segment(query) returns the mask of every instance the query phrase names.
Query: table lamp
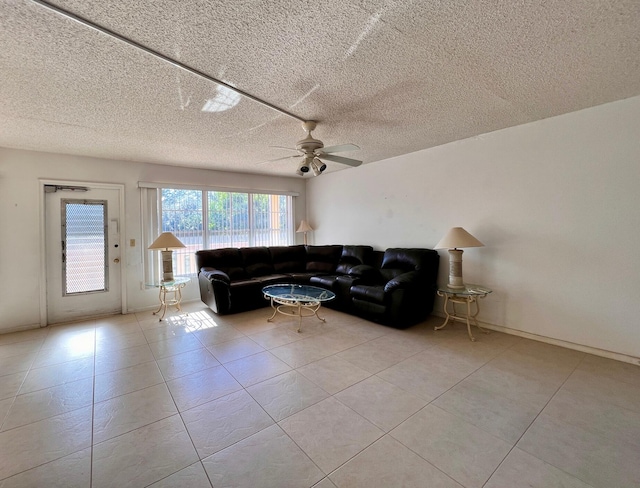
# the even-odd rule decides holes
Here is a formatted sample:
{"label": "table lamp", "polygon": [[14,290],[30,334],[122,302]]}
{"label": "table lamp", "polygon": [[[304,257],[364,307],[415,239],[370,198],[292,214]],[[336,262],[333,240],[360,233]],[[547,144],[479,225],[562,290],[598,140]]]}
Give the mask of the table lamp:
{"label": "table lamp", "polygon": [[462,258],[463,250],[459,248],[474,247],[482,247],[485,245],[478,240],[461,227],[455,227],[450,229],[444,237],[443,237],[433,249],[441,249],[448,248],[450,257],[449,278],[448,288],[461,289],[465,288],[462,275]]}
{"label": "table lamp", "polygon": [[173,249],[184,248],[186,247],[175,235],[170,232],[162,232],[157,238],[149,247],[150,250],[161,250],[163,267],[163,276],[162,281],[164,282],[173,281],[174,278],[173,273],[172,259]]}
{"label": "table lamp", "polygon": [[296,229],[296,233],[304,233],[304,245],[307,245],[307,232],[313,231],[314,229],[304,220],[302,220],[297,230]]}

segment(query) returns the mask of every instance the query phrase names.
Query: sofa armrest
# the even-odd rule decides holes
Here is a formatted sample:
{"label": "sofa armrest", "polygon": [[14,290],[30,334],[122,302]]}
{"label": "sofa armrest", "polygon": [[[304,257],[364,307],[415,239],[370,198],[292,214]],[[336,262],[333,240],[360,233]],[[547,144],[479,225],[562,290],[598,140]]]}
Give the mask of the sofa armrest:
{"label": "sofa armrest", "polygon": [[231,291],[230,280],[227,274],[215,268],[211,268],[203,267],[200,271],[198,279],[200,291],[201,299],[212,310],[216,313],[223,314],[229,313],[231,306]]}
{"label": "sofa armrest", "polygon": [[228,275],[222,271],[214,268],[204,267],[200,270],[200,275],[211,281],[221,281],[228,285],[231,281]]}
{"label": "sofa armrest", "polygon": [[422,280],[419,272],[415,271],[411,271],[399,275],[387,282],[384,289],[385,293],[393,292],[398,289],[402,289],[411,288],[421,285]]}

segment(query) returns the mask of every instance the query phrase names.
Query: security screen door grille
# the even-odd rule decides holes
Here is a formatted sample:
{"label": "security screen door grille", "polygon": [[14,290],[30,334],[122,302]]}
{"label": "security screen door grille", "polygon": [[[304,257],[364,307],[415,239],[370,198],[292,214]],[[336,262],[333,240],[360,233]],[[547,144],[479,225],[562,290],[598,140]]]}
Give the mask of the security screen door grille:
{"label": "security screen door grille", "polygon": [[108,291],[108,281],[107,252],[108,248],[107,207],[107,200],[82,200],[62,199],[61,203],[62,217],[62,262],[63,296],[67,295]]}

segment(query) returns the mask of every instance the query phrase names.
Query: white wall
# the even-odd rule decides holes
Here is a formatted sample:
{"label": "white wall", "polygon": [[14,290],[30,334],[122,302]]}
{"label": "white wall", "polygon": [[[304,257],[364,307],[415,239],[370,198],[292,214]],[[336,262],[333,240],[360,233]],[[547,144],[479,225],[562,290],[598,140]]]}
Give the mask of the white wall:
{"label": "white wall", "polygon": [[[125,243],[134,238],[137,243],[135,248],[126,247],[123,265],[126,277],[128,310],[132,312],[157,305],[157,290],[141,290],[140,284],[143,279],[141,242],[142,238],[138,181],[167,182],[233,188],[299,192],[301,197],[294,198],[296,222],[305,217],[305,181],[298,178],[270,177],[117,161],[0,148],[0,281],[2,288],[0,295],[0,331],[39,326],[40,318],[39,306],[41,283],[40,242],[40,219],[39,196],[42,190],[39,179],[125,184]],[[185,291],[185,300],[199,299],[198,283],[193,279]]]}
{"label": "white wall", "polygon": [[[390,247],[433,247],[451,226],[462,226],[487,246],[464,251],[463,266],[465,282],[485,284],[495,291],[482,304],[481,320],[487,323],[640,358],[640,96],[613,103],[496,132],[391,159],[314,178],[307,183],[307,209],[315,243],[370,244],[379,249]],[[448,253],[441,251],[440,283],[447,282]]]}

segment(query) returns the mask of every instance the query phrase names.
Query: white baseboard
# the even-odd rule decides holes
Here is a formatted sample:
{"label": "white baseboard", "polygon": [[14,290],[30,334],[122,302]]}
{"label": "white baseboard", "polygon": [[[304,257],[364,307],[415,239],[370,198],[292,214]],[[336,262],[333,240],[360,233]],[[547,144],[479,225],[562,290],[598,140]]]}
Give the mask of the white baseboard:
{"label": "white baseboard", "polygon": [[22,326],[3,329],[0,329],[0,335],[2,334],[6,334],[18,332],[23,332],[28,330],[32,330],[41,328],[40,324],[32,324],[28,325],[24,325]]}
{"label": "white baseboard", "polygon": [[[637,357],[584,345],[574,343],[527,332],[503,326],[496,325],[480,321],[478,321],[483,328],[542,342],[563,347],[570,349],[595,355],[636,365],[640,365],[640,358]],[[433,313],[433,315],[443,318],[446,316],[442,313]]]}

